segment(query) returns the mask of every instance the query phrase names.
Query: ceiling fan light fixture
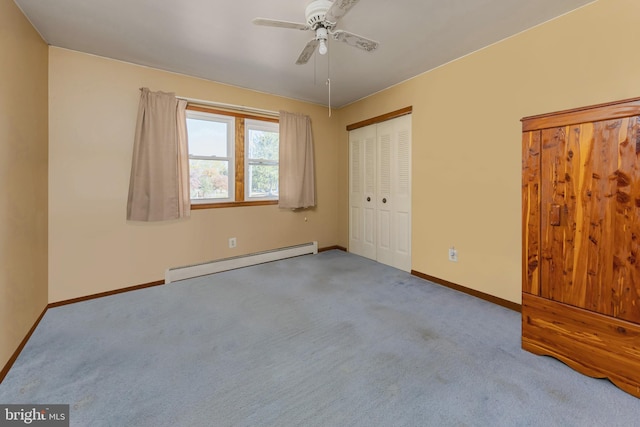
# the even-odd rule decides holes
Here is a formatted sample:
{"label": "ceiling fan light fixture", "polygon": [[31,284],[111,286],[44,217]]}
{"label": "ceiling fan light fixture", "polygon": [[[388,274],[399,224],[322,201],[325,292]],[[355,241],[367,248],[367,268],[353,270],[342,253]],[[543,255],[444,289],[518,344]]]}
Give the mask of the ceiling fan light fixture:
{"label": "ceiling fan light fixture", "polygon": [[325,28],[321,26],[317,28],[316,33],[316,38],[319,42],[319,47],[318,52],[322,55],[326,54],[327,52],[327,46],[326,44],[328,36],[328,32],[326,28]]}
{"label": "ceiling fan light fixture", "polygon": [[327,46],[325,40],[320,40],[318,51],[321,55],[325,55],[327,52]]}

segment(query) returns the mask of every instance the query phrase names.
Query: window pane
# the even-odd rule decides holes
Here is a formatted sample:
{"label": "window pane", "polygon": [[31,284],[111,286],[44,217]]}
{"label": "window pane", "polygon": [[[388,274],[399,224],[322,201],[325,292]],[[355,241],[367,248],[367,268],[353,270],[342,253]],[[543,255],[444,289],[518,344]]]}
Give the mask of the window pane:
{"label": "window pane", "polygon": [[199,160],[189,159],[190,173],[190,195],[191,199],[208,199],[229,198],[229,192],[228,161],[216,160]]}
{"label": "window pane", "polygon": [[228,139],[227,135],[228,129],[228,123],[209,120],[204,120],[191,118],[187,118],[188,143],[189,147],[189,154],[193,156],[209,156],[228,157]]}
{"label": "window pane", "polygon": [[248,158],[255,159],[278,160],[279,152],[279,134],[276,132],[253,129],[248,129]]}
{"label": "window pane", "polygon": [[248,177],[249,193],[249,197],[278,197],[278,165],[249,165]]}

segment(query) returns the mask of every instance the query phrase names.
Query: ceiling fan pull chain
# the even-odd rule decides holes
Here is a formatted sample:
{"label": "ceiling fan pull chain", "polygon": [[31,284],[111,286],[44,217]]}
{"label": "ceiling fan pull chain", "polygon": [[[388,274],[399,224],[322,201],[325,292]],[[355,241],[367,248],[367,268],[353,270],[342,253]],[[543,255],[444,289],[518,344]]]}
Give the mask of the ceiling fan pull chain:
{"label": "ceiling fan pull chain", "polygon": [[327,79],[326,84],[328,87],[328,104],[329,109],[328,114],[330,118],[331,116],[331,90],[330,69],[331,60],[330,62],[331,55],[330,51],[328,56],[327,54]]}
{"label": "ceiling fan pull chain", "polygon": [[313,65],[314,69],[314,74],[313,81],[314,85],[316,85],[318,84],[317,75],[317,55],[314,55],[314,61]]}
{"label": "ceiling fan pull chain", "polygon": [[329,91],[329,106],[328,104],[329,110],[329,117],[331,117],[331,82],[330,78],[327,78],[326,86],[327,85],[328,85]]}

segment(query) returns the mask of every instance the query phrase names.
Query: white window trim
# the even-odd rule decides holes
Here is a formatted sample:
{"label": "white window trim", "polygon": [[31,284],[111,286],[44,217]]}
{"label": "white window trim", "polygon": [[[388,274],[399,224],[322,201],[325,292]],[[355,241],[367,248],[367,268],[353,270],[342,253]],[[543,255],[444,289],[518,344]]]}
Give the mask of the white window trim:
{"label": "white window trim", "polygon": [[189,153],[189,159],[219,160],[228,162],[228,169],[227,167],[229,181],[228,186],[228,198],[191,199],[191,204],[207,204],[226,203],[235,201],[235,117],[230,116],[191,110],[186,110],[186,118],[193,119],[227,123],[227,153],[230,155],[226,157],[214,156],[193,156]]}
{"label": "white window trim", "polygon": [[259,164],[266,165],[272,165],[279,166],[279,158],[278,161],[263,159],[257,159],[249,158],[249,137],[248,139],[249,129],[261,131],[279,133],[279,123],[259,120],[246,118],[244,122],[245,130],[245,154],[244,159],[245,181],[244,190],[245,188],[245,194],[244,196],[246,201],[275,200],[279,199],[278,195],[267,197],[251,197],[250,180],[249,176],[250,166]]}

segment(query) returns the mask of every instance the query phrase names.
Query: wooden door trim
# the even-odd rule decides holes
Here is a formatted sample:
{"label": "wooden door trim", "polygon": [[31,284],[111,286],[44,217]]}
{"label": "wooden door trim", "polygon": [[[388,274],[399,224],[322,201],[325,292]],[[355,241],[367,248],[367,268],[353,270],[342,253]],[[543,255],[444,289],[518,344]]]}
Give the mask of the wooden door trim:
{"label": "wooden door trim", "polygon": [[412,105],[407,107],[378,116],[355,123],[346,126],[346,130],[350,131],[371,125],[379,123],[412,113]]}

